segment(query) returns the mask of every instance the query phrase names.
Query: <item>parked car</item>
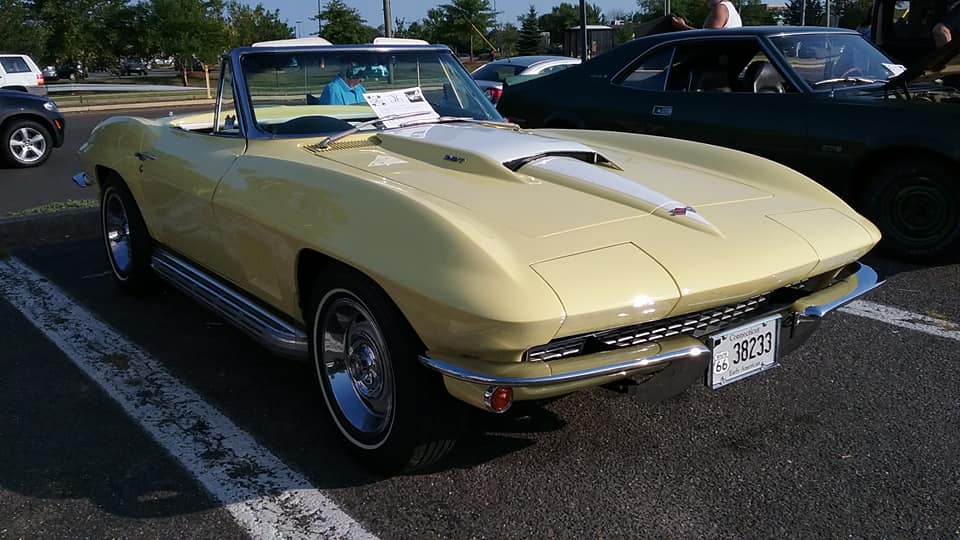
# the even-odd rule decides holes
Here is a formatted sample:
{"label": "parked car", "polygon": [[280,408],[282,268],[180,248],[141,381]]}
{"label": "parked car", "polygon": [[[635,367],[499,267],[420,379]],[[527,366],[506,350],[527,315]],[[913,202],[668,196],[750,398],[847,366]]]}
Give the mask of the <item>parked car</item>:
{"label": "parked car", "polygon": [[498,106],[502,114],[526,127],[572,127],[651,134],[721,145],[773,159],[816,179],[845,198],[878,225],[884,236],[882,244],[893,255],[915,260],[956,255],[960,250],[960,149],[960,93],[937,82],[947,72],[956,71],[957,42],[909,70],[889,59],[856,32],[827,28],[749,27],[729,30],[701,30],[660,34],[628,42],[618,49],[543,80],[533,80],[506,88]]}
{"label": "parked car", "polygon": [[29,55],[17,54],[0,54],[0,90],[14,90],[44,96],[48,93],[43,74]]}
{"label": "parked car", "polygon": [[88,71],[85,65],[81,62],[69,62],[58,65],[57,70],[60,77],[74,81],[82,80],[88,78]]}
{"label": "parked car", "polygon": [[55,66],[49,65],[43,68],[42,71],[45,81],[49,82],[50,81],[54,81],[59,79],[59,76]]}
{"label": "parked car", "polygon": [[[124,291],[149,291],[157,276],[221,315],[274,352],[313,363],[323,400],[340,440],[369,466],[389,472],[426,467],[449,452],[462,424],[464,403],[499,414],[515,401],[544,399],[595,386],[636,387],[643,399],[662,399],[697,383],[719,388],[777,366],[834,309],[879,285],[877,273],[859,261],[880,239],[877,228],[824,188],[782,165],[720,147],[642,135],[563,130],[528,131],[504,122],[448,47],[425,44],[315,45],[312,38],[236,49],[223,59],[217,103],[210,111],[156,119],[120,116],[101,122],[78,152],[84,168],[73,180],[99,190],[103,242],[115,282]],[[355,105],[307,105],[307,97],[328,84],[347,86],[336,74],[358,65],[385,66],[390,75]]]}
{"label": "parked car", "polygon": [[141,59],[134,59],[128,58],[126,59],[122,59],[119,65],[119,73],[121,76],[137,74],[145,76],[149,71],[147,64]]}
{"label": "parked car", "polygon": [[560,71],[566,68],[580,63],[581,59],[564,56],[544,56],[519,56],[500,59],[487,63],[473,71],[471,75],[492,103],[496,104],[501,96],[504,79],[515,77],[542,76]]}
{"label": "parked car", "polygon": [[64,139],[65,121],[53,101],[45,97],[33,95],[19,91],[7,90],[0,90],[0,157],[7,165],[19,168],[36,167],[47,161],[55,148],[62,146]]}

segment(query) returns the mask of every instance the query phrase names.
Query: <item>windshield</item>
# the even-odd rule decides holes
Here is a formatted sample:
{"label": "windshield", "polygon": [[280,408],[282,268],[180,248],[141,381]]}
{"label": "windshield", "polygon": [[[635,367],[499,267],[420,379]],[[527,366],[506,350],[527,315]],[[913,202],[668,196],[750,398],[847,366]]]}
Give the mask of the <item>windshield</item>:
{"label": "windshield", "polygon": [[843,34],[802,34],[772,37],[771,41],[780,51],[796,73],[815,89],[822,88],[835,89],[839,86],[853,86],[885,81],[903,72],[905,68],[888,58],[859,35]]}
{"label": "windshield", "polygon": [[241,62],[256,123],[261,130],[277,135],[327,135],[352,128],[359,123],[379,118],[367,100],[388,91],[419,89],[423,98],[441,117],[461,117],[485,121],[499,121],[503,119],[461,65],[450,53],[439,51],[297,51],[244,54]]}

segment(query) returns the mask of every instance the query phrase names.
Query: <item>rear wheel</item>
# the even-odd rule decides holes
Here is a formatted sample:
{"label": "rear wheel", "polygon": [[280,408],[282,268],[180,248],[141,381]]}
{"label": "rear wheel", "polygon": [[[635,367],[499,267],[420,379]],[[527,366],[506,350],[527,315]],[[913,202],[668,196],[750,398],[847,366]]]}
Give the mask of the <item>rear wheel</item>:
{"label": "rear wheel", "polygon": [[115,282],[127,292],[136,293],[146,292],[156,286],[155,277],[150,267],[152,244],[147,228],[135,200],[127,187],[118,177],[113,176],[106,179],[101,195],[101,229],[107,256]]}
{"label": "rear wheel", "polygon": [[935,259],[958,252],[960,248],[960,177],[943,162],[933,159],[906,158],[894,162],[890,165],[878,170],[868,182],[863,201],[864,212],[879,228],[883,236],[881,248],[894,256],[910,259]]}
{"label": "rear wheel", "polygon": [[464,421],[464,406],[446,393],[439,375],[420,365],[418,359],[423,347],[401,313],[378,287],[365,278],[348,271],[338,271],[330,278],[316,284],[310,306],[310,348],[325,404],[342,441],[367,466],[388,475],[422,469],[437,462],[451,451]]}

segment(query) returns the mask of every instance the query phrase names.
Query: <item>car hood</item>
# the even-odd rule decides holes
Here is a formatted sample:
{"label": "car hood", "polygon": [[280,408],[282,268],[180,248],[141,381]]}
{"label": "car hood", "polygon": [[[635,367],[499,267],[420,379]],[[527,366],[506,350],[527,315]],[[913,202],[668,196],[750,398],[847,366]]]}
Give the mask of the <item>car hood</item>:
{"label": "car hood", "polygon": [[[875,227],[825,189],[788,168],[748,154],[686,141],[609,132],[561,131],[535,132],[459,124],[425,126],[386,131],[369,138],[359,149],[356,138],[313,153],[376,175],[387,186],[441,199],[507,246],[502,264],[534,265],[580,253],[579,262],[600,258],[575,268],[606,267],[604,281],[630,280],[641,259],[665,272],[663,297],[677,309],[699,307],[756,293],[772,284],[784,284],[840,266],[863,255],[880,239]],[[641,254],[610,266],[601,251],[616,245],[634,245]],[[573,287],[559,293],[566,306],[577,293]],[[703,268],[702,260],[721,265],[713,270]],[[580,311],[593,314],[592,301]],[[623,323],[609,312],[610,324]],[[723,298],[717,298],[717,285],[722,284]],[[543,276],[552,285],[560,278]],[[572,318],[565,328],[577,328]]]}
{"label": "car hood", "polygon": [[960,39],[954,39],[944,47],[933,51],[911,65],[903,72],[887,81],[886,88],[920,82],[926,82],[950,75],[960,75],[960,60],[958,56],[960,52]]}
{"label": "car hood", "polygon": [[439,124],[391,130],[377,134],[366,147],[357,148],[357,143],[344,141],[342,148],[351,151],[338,151],[337,142],[328,149],[315,150],[319,156],[337,161],[438,197],[481,216],[486,222],[500,224],[529,237],[545,238],[613,222],[648,217],[716,236],[724,236],[722,224],[711,221],[703,212],[707,208],[780,198],[772,207],[821,208],[825,203],[804,198],[784,187],[752,183],[749,178],[647,153],[588,144],[533,132],[476,125]]}

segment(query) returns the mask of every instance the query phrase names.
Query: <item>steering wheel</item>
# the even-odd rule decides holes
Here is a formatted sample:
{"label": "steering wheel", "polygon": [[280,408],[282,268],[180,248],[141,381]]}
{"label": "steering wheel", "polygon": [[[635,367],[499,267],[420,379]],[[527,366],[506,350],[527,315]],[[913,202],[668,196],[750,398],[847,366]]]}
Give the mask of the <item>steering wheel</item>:
{"label": "steering wheel", "polygon": [[859,67],[853,67],[846,70],[840,77],[844,78],[856,75],[863,77],[865,73]]}

